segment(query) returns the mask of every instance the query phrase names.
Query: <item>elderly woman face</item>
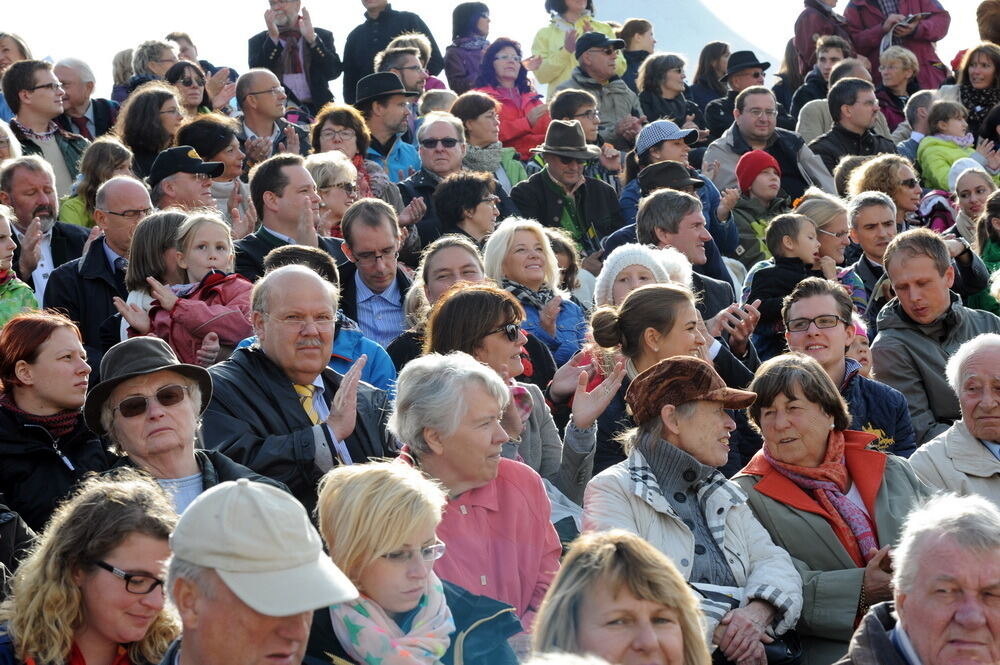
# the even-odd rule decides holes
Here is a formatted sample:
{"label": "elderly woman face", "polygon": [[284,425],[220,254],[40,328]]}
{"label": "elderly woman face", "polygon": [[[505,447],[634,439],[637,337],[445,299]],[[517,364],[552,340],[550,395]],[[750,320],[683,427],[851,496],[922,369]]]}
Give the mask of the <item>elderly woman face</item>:
{"label": "elderly woman face", "polygon": [[648,663],[663,665],[684,665],[684,640],[678,611],[661,603],[638,598],[624,584],[615,590],[607,580],[599,579],[588,588],[578,611],[578,642],[581,652],[595,655],[617,665],[642,665]]}
{"label": "elderly woman face", "polygon": [[483,486],[493,481],[498,472],[502,446],[509,438],[500,423],[503,413],[502,404],[478,381],[474,380],[467,385],[464,394],[465,410],[456,430],[449,435],[433,430],[425,430],[425,437],[433,455],[438,457],[437,469],[441,480],[454,492],[459,487],[471,489]]}
{"label": "elderly woman face", "polygon": [[443,553],[443,545],[437,540],[434,524],[410,533],[399,548],[390,552],[382,553],[363,571],[356,583],[359,591],[376,603],[394,619],[416,608],[422,597],[428,590],[428,581],[436,559]]}
{"label": "elderly woman face", "polygon": [[828,436],[833,427],[834,418],[823,411],[820,405],[810,401],[805,397],[800,386],[796,384],[789,389],[792,399],[780,392],[771,404],[763,406],[760,411],[760,427],[765,445],[770,455],[779,462],[806,467],[816,467],[821,464],[826,452]]}
{"label": "elderly woman face", "polygon": [[544,283],[547,264],[547,257],[543,249],[545,240],[531,230],[519,230],[514,232],[511,244],[508,249],[502,264],[503,276],[509,279],[535,290],[539,289]]}
{"label": "elderly woman face", "polygon": [[107,401],[114,410],[111,431],[114,439],[137,466],[148,470],[150,466],[159,466],[157,459],[181,459],[193,456],[199,406],[190,397],[188,379],[170,369],[128,379],[115,387]]}
{"label": "elderly woman face", "polygon": [[690,409],[679,414],[675,411],[664,421],[664,428],[671,443],[687,453],[703,464],[715,467],[722,466],[728,459],[730,435],[737,425],[725,409],[724,402],[698,399]]}
{"label": "elderly woman face", "polygon": [[327,119],[320,132],[320,152],[327,152],[331,150],[338,150],[352,160],[358,153],[357,136],[355,130],[349,127],[335,124],[332,119]]}
{"label": "elderly woman face", "polygon": [[905,63],[898,59],[890,59],[879,66],[879,68],[885,87],[891,90],[901,89],[905,89],[909,81],[914,75],[913,70],[906,67]]}
{"label": "elderly woman face", "polygon": [[[40,345],[34,363],[20,361],[15,368],[18,378],[25,385],[17,390],[20,408],[41,415],[51,415],[60,411],[81,409],[85,401],[91,369],[86,361],[86,353],[76,332],[68,327],[59,327],[54,330],[46,341]],[[30,391],[30,396],[22,400],[20,395]]]}
{"label": "elderly woman face", "polygon": [[[163,580],[165,563],[170,554],[168,541],[133,532],[120,545],[109,552],[88,573],[80,569],[73,574],[74,582],[80,589],[84,624],[76,633],[86,632],[98,640],[114,645],[136,642],[142,639],[153,622],[162,610],[165,602]],[[113,573],[102,564],[134,576],[128,582]]]}
{"label": "elderly woman face", "polygon": [[0,161],[12,157],[12,154],[9,135],[0,130]]}
{"label": "elderly woman face", "polygon": [[321,221],[327,222],[329,229],[321,235],[329,235],[332,228],[339,227],[340,222],[348,208],[356,200],[357,192],[355,183],[344,178],[345,174],[338,174],[327,186],[317,189],[321,199]]}
{"label": "elderly woman face", "polygon": [[960,209],[966,216],[976,221],[985,209],[986,201],[995,188],[991,182],[981,174],[973,172],[960,177],[956,183],[955,192]]}

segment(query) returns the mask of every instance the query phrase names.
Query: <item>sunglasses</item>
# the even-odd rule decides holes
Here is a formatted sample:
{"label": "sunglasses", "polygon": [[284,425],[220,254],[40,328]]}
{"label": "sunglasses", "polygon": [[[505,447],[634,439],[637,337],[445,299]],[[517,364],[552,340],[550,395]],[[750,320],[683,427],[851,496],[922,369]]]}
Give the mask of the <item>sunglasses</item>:
{"label": "sunglasses", "polygon": [[585,164],[588,160],[563,156],[561,155],[553,155],[560,163],[566,166],[577,164]]}
{"label": "sunglasses", "polygon": [[919,186],[919,181],[915,178],[908,178],[899,182],[902,187],[911,188],[911,189]]}
{"label": "sunglasses", "polygon": [[516,341],[520,333],[520,328],[518,324],[514,323],[509,323],[488,332],[484,335],[487,336],[498,333],[504,333],[508,340],[512,342]]}
{"label": "sunglasses", "polygon": [[196,86],[200,87],[204,87],[207,81],[203,78],[194,78],[186,77],[179,81],[182,86],[187,87],[192,87]]}
{"label": "sunglasses", "polygon": [[[189,392],[189,387],[176,384],[171,384],[158,389],[153,397],[162,407],[169,407],[179,404],[184,398],[185,394]],[[129,418],[139,416],[145,413],[148,408],[150,397],[137,395],[122,400],[112,411],[118,410],[124,418]]]}
{"label": "sunglasses", "polygon": [[435,149],[439,143],[446,148],[453,148],[459,143],[458,139],[452,138],[428,138],[420,141],[420,144],[426,149]]}

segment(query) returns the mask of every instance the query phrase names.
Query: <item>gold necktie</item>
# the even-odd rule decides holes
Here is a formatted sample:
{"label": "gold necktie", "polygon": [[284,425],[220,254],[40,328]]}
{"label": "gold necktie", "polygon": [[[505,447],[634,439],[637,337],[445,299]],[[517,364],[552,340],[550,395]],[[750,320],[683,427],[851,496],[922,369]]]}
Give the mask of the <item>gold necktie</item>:
{"label": "gold necktie", "polygon": [[315,425],[320,424],[321,420],[315,408],[313,400],[313,396],[317,386],[311,385],[294,384],[295,392],[299,395],[299,399],[303,409],[311,421]]}

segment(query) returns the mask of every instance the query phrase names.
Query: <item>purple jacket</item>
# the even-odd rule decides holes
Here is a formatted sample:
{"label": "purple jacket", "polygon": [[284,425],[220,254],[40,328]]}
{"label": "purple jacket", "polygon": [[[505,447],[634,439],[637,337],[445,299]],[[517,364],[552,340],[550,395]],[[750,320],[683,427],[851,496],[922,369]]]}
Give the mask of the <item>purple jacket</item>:
{"label": "purple jacket", "polygon": [[475,87],[485,49],[475,51],[462,46],[473,38],[465,37],[457,40],[446,48],[444,67],[446,76],[451,89],[457,94],[461,94]]}

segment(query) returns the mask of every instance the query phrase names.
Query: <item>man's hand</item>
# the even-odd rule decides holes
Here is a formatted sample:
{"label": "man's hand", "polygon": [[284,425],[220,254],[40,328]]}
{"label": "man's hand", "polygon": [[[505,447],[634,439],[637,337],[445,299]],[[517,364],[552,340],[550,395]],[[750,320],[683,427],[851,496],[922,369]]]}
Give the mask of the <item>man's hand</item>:
{"label": "man's hand", "polygon": [[269,137],[256,137],[245,140],[244,149],[247,160],[254,163],[259,163],[265,160],[271,156],[272,145]]}
{"label": "man's hand", "polygon": [[423,197],[416,197],[405,207],[398,217],[398,222],[401,227],[408,227],[419,222],[423,218],[427,211],[427,206],[424,201]]}
{"label": "man's hand", "polygon": [[305,7],[301,7],[301,14],[298,19],[298,28],[303,37],[309,45],[313,45],[316,39],[316,34],[308,11]]}
{"label": "man's hand", "polygon": [[290,124],[283,131],[285,138],[284,142],[279,143],[278,148],[278,153],[300,154],[300,143],[299,136],[294,126]]}
{"label": "man's hand", "polygon": [[201,345],[196,352],[196,363],[203,367],[209,367],[217,362],[221,347],[218,334],[214,332],[209,332],[204,337]]}
{"label": "man's hand", "polygon": [[361,378],[362,371],[367,361],[367,355],[362,355],[352,366],[344,376],[339,388],[330,404],[330,414],[326,422],[337,441],[344,441],[353,433],[356,424],[357,410],[357,391]]}
{"label": "man's hand", "polygon": [[316,213],[313,208],[304,206],[300,211],[299,217],[296,229],[295,238],[298,244],[314,247],[318,247],[318,236],[316,228]]}
{"label": "man's hand", "polygon": [[265,11],[264,16],[268,34],[271,40],[276,43],[280,40],[280,33],[275,20],[276,14],[274,10],[269,9]]}
{"label": "man's hand", "polygon": [[705,323],[711,337],[721,337],[724,332],[729,334],[728,342],[731,350],[738,356],[744,356],[747,350],[750,337],[760,318],[759,306],[761,302],[759,299],[741,306],[736,303],[731,304]]}
{"label": "man's hand", "polygon": [[713,641],[728,659],[741,664],[766,665],[767,661],[762,644],[773,642],[773,638],[766,634],[766,629],[773,619],[776,610],[770,604],[759,600],[754,600],[744,607],[732,610],[722,618],[713,635]]}
{"label": "man's hand", "polygon": [[913,18],[911,21],[905,24],[896,24],[893,29],[893,35],[898,38],[906,37],[915,32],[921,20],[920,18]]}
{"label": "man's hand", "polygon": [[581,267],[596,276],[599,274],[603,266],[603,260],[605,252],[601,249],[584,257],[581,263]]}
{"label": "man's hand", "polygon": [[619,172],[621,169],[621,153],[610,144],[605,144],[601,149],[601,153],[599,160],[602,167],[611,172]]}
{"label": "man's hand", "polygon": [[906,18],[904,14],[894,13],[888,15],[884,21],[882,25],[883,32],[887,32],[894,28],[895,25]]}
{"label": "man's hand", "polygon": [[19,270],[23,279],[28,279],[37,266],[41,258],[42,240],[44,235],[41,229],[41,218],[35,217],[29,225],[21,240],[21,251],[19,259]]}
{"label": "man's hand", "polygon": [[[892,572],[891,550],[890,546],[886,545],[875,553],[866,565],[863,580],[863,584],[866,600],[869,606],[892,599],[892,593],[891,584]],[[872,554],[871,549],[868,554]]]}

